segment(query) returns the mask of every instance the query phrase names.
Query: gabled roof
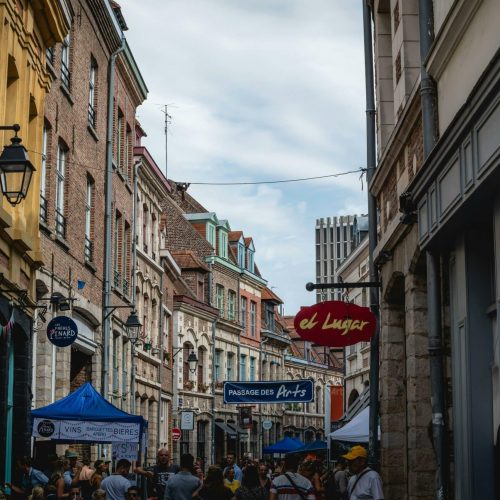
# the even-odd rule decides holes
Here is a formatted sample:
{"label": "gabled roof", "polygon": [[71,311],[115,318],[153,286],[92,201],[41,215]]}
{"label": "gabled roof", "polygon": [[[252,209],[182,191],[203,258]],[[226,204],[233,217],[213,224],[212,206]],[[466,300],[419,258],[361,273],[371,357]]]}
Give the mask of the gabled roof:
{"label": "gabled roof", "polygon": [[218,222],[218,227],[227,231],[231,231],[231,229],[229,223],[226,219],[220,219]]}
{"label": "gabled roof", "polygon": [[270,301],[274,302],[278,304],[283,304],[283,302],[270,288],[266,287],[262,290],[261,295],[261,300],[264,301]]}
{"label": "gabled roof", "polygon": [[255,249],[255,248],[252,237],[245,237],[244,240],[245,245],[248,249],[249,248],[254,251]]}
{"label": "gabled roof", "polygon": [[229,234],[229,242],[239,242],[244,243],[243,234],[243,232],[241,231],[230,231]]}
{"label": "gabled roof", "polygon": [[187,250],[183,251],[172,251],[171,254],[174,259],[178,265],[182,269],[193,269],[202,270],[208,273],[209,269],[208,266],[191,250]]}
{"label": "gabled roof", "polygon": [[219,222],[215,213],[216,212],[204,212],[200,213],[184,213],[184,217],[189,221],[210,221],[216,224],[220,223]]}

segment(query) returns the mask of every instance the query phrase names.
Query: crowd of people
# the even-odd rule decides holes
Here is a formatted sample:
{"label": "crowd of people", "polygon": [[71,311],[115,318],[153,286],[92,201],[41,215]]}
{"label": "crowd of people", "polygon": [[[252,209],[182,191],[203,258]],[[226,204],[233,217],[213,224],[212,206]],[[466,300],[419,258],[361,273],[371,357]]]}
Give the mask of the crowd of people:
{"label": "crowd of people", "polygon": [[113,473],[109,469],[109,461],[97,460],[92,465],[86,460],[79,461],[76,451],[67,450],[63,457],[48,456],[46,469],[40,470],[33,467],[29,458],[24,457],[17,462],[20,478],[19,484],[7,484],[3,487],[10,489],[13,495],[33,500],[137,500],[141,498],[151,500],[353,500],[363,499],[383,500],[382,483],[379,474],[367,466],[367,452],[363,446],[354,446],[350,451],[336,462],[332,468],[325,467],[324,461],[313,454],[302,458],[297,454],[288,454],[283,461],[244,459],[239,465],[234,454],[229,454],[223,464],[211,465],[205,471],[203,462],[189,454],[182,454],[179,465],[172,464],[169,451],[163,447],[158,452],[156,465],[145,468],[138,466],[133,469],[130,461],[123,459],[117,460]]}

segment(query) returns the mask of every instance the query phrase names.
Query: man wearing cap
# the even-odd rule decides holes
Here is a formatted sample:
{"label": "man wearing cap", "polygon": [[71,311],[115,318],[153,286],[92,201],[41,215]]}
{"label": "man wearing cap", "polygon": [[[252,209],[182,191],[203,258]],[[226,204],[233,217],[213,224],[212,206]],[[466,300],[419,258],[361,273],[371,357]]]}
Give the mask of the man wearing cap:
{"label": "man wearing cap", "polygon": [[69,462],[70,468],[64,472],[64,480],[65,484],[68,489],[78,487],[80,479],[80,473],[82,468],[82,464],[77,461],[79,455],[74,451],[68,448],[65,452],[65,457]]}
{"label": "man wearing cap", "polygon": [[367,466],[367,450],[362,446],[357,445],[351,448],[350,452],[342,456],[349,462],[349,468],[353,475],[349,480],[348,487],[349,499],[352,500],[368,499],[373,500],[384,500],[384,495],[382,489],[382,481],[378,473]]}

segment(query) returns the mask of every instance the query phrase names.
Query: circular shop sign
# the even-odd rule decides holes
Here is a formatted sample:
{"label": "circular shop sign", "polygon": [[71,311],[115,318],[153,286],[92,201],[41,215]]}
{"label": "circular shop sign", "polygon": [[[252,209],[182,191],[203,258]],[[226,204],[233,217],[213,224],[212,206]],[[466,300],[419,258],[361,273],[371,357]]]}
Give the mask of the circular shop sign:
{"label": "circular shop sign", "polygon": [[48,420],[43,420],[38,423],[37,429],[39,435],[43,437],[50,437],[55,431],[55,427],[52,421]]}
{"label": "circular shop sign", "polygon": [[78,329],[76,323],[71,318],[64,316],[59,316],[52,319],[47,326],[47,337],[50,342],[58,347],[65,347],[70,345],[77,339],[78,333]]}
{"label": "circular shop sign", "polygon": [[266,420],[262,422],[262,426],[264,430],[269,430],[271,429],[273,424],[272,421],[268,420]]}

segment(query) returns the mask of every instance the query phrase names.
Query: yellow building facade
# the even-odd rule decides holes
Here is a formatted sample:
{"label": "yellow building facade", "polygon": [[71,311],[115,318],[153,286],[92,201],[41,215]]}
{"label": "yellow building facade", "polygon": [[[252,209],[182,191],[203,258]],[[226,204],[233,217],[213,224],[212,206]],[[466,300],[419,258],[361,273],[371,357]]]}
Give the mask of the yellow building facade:
{"label": "yellow building facade", "polygon": [[[35,314],[35,270],[42,263],[39,228],[41,153],[42,149],[45,96],[50,87],[51,79],[46,67],[46,54],[48,49],[58,42],[62,42],[69,32],[72,14],[66,0],[0,0],[0,126],[20,125],[19,134],[35,169],[26,199],[16,206],[11,206],[4,196],[0,201],[0,325],[0,434],[5,437],[5,445],[0,453],[0,478],[4,483],[10,481],[14,457],[29,455],[30,442],[29,414],[31,407],[31,382],[33,318]],[[0,132],[0,147],[8,145],[15,132],[9,130]]]}

